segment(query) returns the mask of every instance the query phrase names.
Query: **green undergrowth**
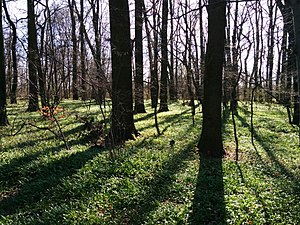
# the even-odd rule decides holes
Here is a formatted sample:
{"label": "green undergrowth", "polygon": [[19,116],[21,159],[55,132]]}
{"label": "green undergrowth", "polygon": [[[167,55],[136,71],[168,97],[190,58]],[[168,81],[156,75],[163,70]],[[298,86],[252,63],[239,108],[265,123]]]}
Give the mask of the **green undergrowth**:
{"label": "green undergrowth", "polygon": [[[277,105],[256,104],[254,108],[254,126],[253,143],[251,143],[250,104],[240,103],[238,114],[235,118],[238,130],[239,148],[239,162],[235,161],[235,146],[231,116],[225,109],[223,133],[226,155],[223,160],[199,159],[196,147],[201,128],[201,108],[197,108],[194,127],[190,107],[172,102],[169,107],[170,111],[158,114],[159,125],[162,135],[158,136],[155,129],[153,112],[148,101],[146,107],[147,113],[135,115],[136,127],[141,135],[134,140],[128,141],[122,146],[112,149],[96,147],[87,137],[88,131],[84,130],[83,123],[78,118],[88,117],[102,123],[104,118],[99,107],[94,102],[66,101],[60,103],[64,110],[56,115],[66,141],[56,136],[60,131],[55,121],[43,118],[39,112],[26,113],[26,103],[22,102],[17,105],[9,105],[8,110],[10,126],[0,129],[0,224],[109,224],[272,224],[300,224],[300,182],[299,178],[300,166],[300,154],[297,129],[289,125],[284,108]],[[110,106],[108,102],[104,111],[108,119]],[[170,145],[170,140],[175,140],[175,145]]]}

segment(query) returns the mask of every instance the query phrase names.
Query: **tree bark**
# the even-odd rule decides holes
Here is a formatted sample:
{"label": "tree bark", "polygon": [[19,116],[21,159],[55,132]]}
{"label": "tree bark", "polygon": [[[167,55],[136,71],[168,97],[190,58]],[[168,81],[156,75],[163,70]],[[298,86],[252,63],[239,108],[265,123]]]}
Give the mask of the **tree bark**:
{"label": "tree bark", "polygon": [[7,1],[3,1],[3,6],[5,13],[7,19],[9,23],[12,30],[12,41],[11,45],[12,63],[13,75],[10,93],[10,103],[12,104],[16,104],[17,102],[17,93],[16,95],[18,84],[18,75],[17,56],[17,51],[16,47],[17,41],[17,31],[16,26],[13,21],[12,21],[7,9],[6,2]]}
{"label": "tree bark", "polygon": [[151,107],[153,108],[157,107],[158,101],[158,37],[157,24],[159,23],[159,19],[157,11],[155,2],[153,2],[153,8],[152,6],[153,13],[152,17],[153,23],[153,42],[151,39],[151,33],[149,27],[150,22],[149,21],[147,17],[144,0],[143,2],[143,12],[145,21],[145,25],[147,38],[147,42],[149,55],[150,67],[150,87],[151,103]]}
{"label": "tree bark", "polygon": [[162,20],[161,41],[161,49],[162,53],[161,64],[161,72],[160,93],[160,105],[159,112],[162,112],[169,111],[168,106],[168,73],[167,69],[168,65],[168,56],[167,41],[167,37],[168,17],[168,0],[163,0],[162,13]]}
{"label": "tree bark", "polygon": [[72,42],[72,85],[72,92],[74,101],[79,99],[78,90],[78,85],[77,66],[78,58],[77,54],[78,50],[77,41],[76,31],[76,27],[75,12],[74,13],[75,7],[75,0],[68,0],[68,4],[70,12],[71,22],[71,28],[72,38],[71,36]]}
{"label": "tree bark", "polygon": [[225,14],[226,0],[210,0],[207,7],[208,15],[208,44],[206,56],[205,66],[204,89],[203,114],[202,130],[198,146],[201,155],[208,157],[222,157],[224,153],[223,147],[221,130],[222,126],[221,110],[222,94],[222,78],[224,55],[225,28],[226,22],[226,16]]}
{"label": "tree bark", "polygon": [[135,113],[144,113],[146,112],[144,104],[144,94],[143,73],[143,46],[142,31],[143,21],[142,16],[143,0],[136,0],[135,3],[135,93],[135,110],[134,108]]}
{"label": "tree bark", "polygon": [[34,6],[34,0],[27,0],[28,10],[28,59],[29,85],[29,104],[27,110],[27,111],[32,112],[36,111],[39,109],[38,102],[38,87],[37,72],[36,57],[38,56],[36,50],[36,43],[37,43],[35,19]]}
{"label": "tree bark", "polygon": [[80,0],[80,14],[79,18],[80,26],[80,48],[80,55],[81,81],[81,97],[83,101],[87,100],[87,89],[86,74],[85,57],[86,57],[85,50],[84,30],[84,14],[83,16],[84,10],[84,1],[82,0]]}
{"label": "tree bark", "polygon": [[177,96],[175,88],[175,84],[174,63],[174,17],[174,7],[173,0],[169,0],[170,10],[170,32],[171,33],[170,40],[170,57],[169,70],[170,75],[169,84],[169,88],[170,100],[173,101],[177,100]]}
{"label": "tree bark", "polygon": [[97,79],[96,94],[96,98],[99,104],[102,104],[105,99],[105,91],[107,88],[107,81],[102,67],[101,58],[102,57],[101,52],[102,45],[101,42],[101,33],[102,25],[99,25],[99,19],[101,24],[102,22],[102,14],[100,17],[100,2],[96,0],[94,3],[95,5],[92,6],[93,16],[93,23],[95,39],[95,44],[96,44],[94,57],[96,65],[97,70],[96,81]]}
{"label": "tree bark", "polygon": [[[274,7],[273,0],[270,0],[268,8],[269,8],[269,29],[268,31],[270,35],[268,37],[268,46],[267,65],[267,70],[266,75],[267,73],[266,83],[266,87],[272,94],[273,88],[273,76],[274,70],[273,72],[274,67],[273,65],[274,57],[274,53],[275,35],[275,30],[277,11],[275,7],[275,17],[274,14]],[[269,96],[268,100],[271,101],[271,99]]]}
{"label": "tree bark", "polygon": [[294,113],[293,123],[300,126],[300,102],[299,104],[300,98],[300,4],[299,0],[291,0],[287,2],[291,5],[293,13],[294,28],[295,40],[295,54],[296,68],[296,72],[294,78],[294,90],[297,94],[295,98]]}
{"label": "tree bark", "polygon": [[235,4],[234,22],[233,26],[232,45],[232,61],[230,79],[230,105],[231,109],[234,114],[237,114],[238,98],[238,89],[237,91],[238,85],[238,77],[239,73],[238,58],[238,52],[240,39],[240,35],[238,31],[238,7],[239,3],[237,1]]}
{"label": "tree bark", "polygon": [[3,34],[2,15],[2,0],[0,0],[0,19],[1,17],[0,24],[0,126],[4,126],[8,125],[8,121],[6,109],[6,76],[5,71],[4,45]]}
{"label": "tree bark", "polygon": [[137,134],[134,124],[133,115],[133,107],[132,84],[131,52],[130,33],[129,8],[127,0],[118,0],[120,1],[110,0],[109,3],[110,19],[111,41],[112,67],[112,125],[111,132],[114,143],[117,144],[129,139],[133,139],[133,134]]}

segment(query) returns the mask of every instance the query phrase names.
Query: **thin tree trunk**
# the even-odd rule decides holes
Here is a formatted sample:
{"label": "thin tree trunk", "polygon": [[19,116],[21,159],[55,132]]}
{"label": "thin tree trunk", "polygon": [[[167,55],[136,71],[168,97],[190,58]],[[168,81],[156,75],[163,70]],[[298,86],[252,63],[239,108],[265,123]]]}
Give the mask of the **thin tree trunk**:
{"label": "thin tree trunk", "polygon": [[[153,8],[152,10],[154,11],[153,16],[153,43],[151,46],[151,39],[150,30],[148,25],[149,21],[146,14],[145,9],[145,5],[143,1],[144,9],[144,14],[146,30],[148,45],[149,56],[150,58],[150,87],[151,103],[151,107],[153,108],[157,107],[158,103],[158,51],[158,36],[157,27],[158,21],[159,19],[157,15],[157,11],[155,2],[153,2]],[[152,48],[153,50],[153,57],[150,57],[151,52],[152,54]],[[151,62],[152,59],[152,64]]]}
{"label": "thin tree trunk", "polygon": [[84,14],[83,16],[84,10],[84,1],[82,0],[80,0],[80,18],[79,16],[80,22],[80,44],[80,52],[81,78],[81,87],[82,91],[81,92],[81,97],[83,101],[87,100],[87,94],[86,79],[86,75],[85,56],[85,50],[84,31]]}
{"label": "thin tree trunk", "polygon": [[204,82],[203,81],[205,70],[205,44],[204,37],[203,20],[203,13],[202,0],[199,0],[199,25],[200,27],[199,31],[200,35],[200,82],[199,93],[201,100],[203,97],[203,86]]}
{"label": "thin tree trunk", "polygon": [[[50,88],[48,89],[48,93],[49,97],[48,98],[48,102],[50,99],[50,94],[51,93],[54,97],[53,101],[54,105],[58,105],[60,96],[59,95],[58,73],[57,70],[57,54],[55,44],[53,27],[52,23],[51,14],[49,6],[49,0],[47,0],[46,3],[47,10],[48,24],[48,31],[49,33],[47,37],[47,38],[51,39],[49,41],[49,46],[51,46],[51,48],[49,48],[49,52],[50,56],[49,60],[51,65],[50,74],[49,74],[51,82],[49,82],[49,86],[51,89],[53,91],[49,93],[50,89]],[[40,74],[43,74],[41,69],[39,73]],[[41,77],[43,75],[39,76]]]}
{"label": "thin tree trunk", "polygon": [[191,62],[192,61],[191,57],[192,59],[191,53],[192,55],[192,48],[191,37],[192,35],[191,24],[189,24],[188,19],[188,7],[187,9],[188,4],[187,0],[185,2],[184,12],[185,32],[185,47],[183,63],[186,68],[187,85],[188,93],[190,101],[189,105],[191,106],[192,112],[193,125],[194,125],[195,107],[194,97],[194,93],[192,85],[192,80],[193,74]]}
{"label": "thin tree trunk", "polygon": [[[296,92],[297,93],[295,99],[294,110],[294,114],[293,123],[299,126],[300,129],[300,102],[299,104],[300,98],[300,2],[295,0],[291,0],[290,2],[293,12],[294,29],[295,37],[295,51],[296,71],[294,77],[294,92]],[[300,132],[299,134],[299,139],[300,137]]]}
{"label": "thin tree trunk", "polygon": [[106,83],[107,83],[105,75],[103,69],[101,61],[101,47],[102,49],[101,40],[101,35],[100,37],[102,27],[99,23],[99,18],[101,24],[102,20],[102,15],[100,15],[100,2],[96,0],[93,4],[97,4],[93,7],[92,6],[93,14],[93,24],[95,36],[95,40],[96,46],[95,57],[94,55],[97,70],[97,74],[96,78],[98,82],[97,87],[96,85],[97,97],[98,103],[101,105],[105,99],[105,91],[107,87]]}
{"label": "thin tree trunk", "polygon": [[225,54],[225,65],[224,72],[223,91],[223,106],[226,107],[228,106],[228,102],[229,102],[231,98],[230,97],[232,84],[231,83],[233,74],[232,69],[231,42],[231,37],[230,33],[231,29],[231,4],[227,4],[227,18],[226,22],[227,22],[226,28],[225,50],[224,48]]}
{"label": "thin tree trunk", "polygon": [[146,112],[144,104],[144,94],[143,73],[143,43],[142,30],[143,22],[142,18],[143,12],[142,10],[143,4],[142,0],[136,0],[135,3],[135,70],[136,68],[135,75],[135,110],[134,108],[135,113],[144,113]]}
{"label": "thin tree trunk", "polygon": [[9,124],[8,121],[6,107],[6,76],[5,71],[4,45],[3,34],[2,15],[2,0],[0,0],[0,19],[1,17],[0,24],[0,126],[5,126]]}
{"label": "thin tree trunk", "polygon": [[[267,66],[266,75],[267,73],[266,84],[267,88],[272,94],[273,88],[273,78],[274,68],[273,64],[274,58],[274,53],[275,37],[274,33],[275,29],[277,12],[277,11],[275,7],[275,16],[274,13],[274,5],[273,0],[270,0],[268,8],[269,8],[269,34],[271,35],[268,35],[268,49],[267,62]],[[268,97],[267,101],[271,101],[271,97]]]}
{"label": "thin tree trunk", "polygon": [[231,70],[232,68],[231,81],[231,90],[230,106],[233,113],[235,114],[237,113],[238,99],[237,90],[238,86],[237,84],[239,71],[238,70],[238,23],[238,2],[236,2],[235,7],[233,35],[232,36],[232,65]]}
{"label": "thin tree trunk", "polygon": [[170,34],[171,32],[170,41],[170,61],[169,66],[170,64],[169,71],[170,75],[169,84],[169,88],[170,100],[172,101],[177,100],[177,98],[175,88],[174,68],[174,17],[174,7],[173,0],[169,0],[170,10]]}
{"label": "thin tree trunk", "polygon": [[7,9],[6,2],[5,0],[3,2],[3,6],[5,13],[7,19],[9,23],[12,30],[12,38],[11,49],[12,61],[12,65],[13,75],[11,88],[10,93],[10,103],[12,104],[16,104],[17,102],[17,93],[16,95],[18,84],[18,75],[17,56],[17,51],[16,47],[17,41],[17,31],[16,26],[13,21],[12,21]]}
{"label": "thin tree trunk", "polygon": [[71,22],[71,28],[72,38],[71,36],[72,42],[72,50],[73,48],[72,55],[72,91],[74,101],[79,99],[78,90],[78,83],[77,66],[78,58],[77,54],[78,50],[77,42],[76,29],[75,10],[75,0],[68,0],[68,4],[70,12]]}

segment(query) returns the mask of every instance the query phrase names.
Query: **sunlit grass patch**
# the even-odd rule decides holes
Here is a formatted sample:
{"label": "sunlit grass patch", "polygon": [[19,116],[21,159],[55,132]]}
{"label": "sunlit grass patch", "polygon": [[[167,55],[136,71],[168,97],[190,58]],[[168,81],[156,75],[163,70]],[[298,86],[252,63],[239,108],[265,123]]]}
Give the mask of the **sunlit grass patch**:
{"label": "sunlit grass patch", "polygon": [[[199,158],[196,147],[201,129],[201,108],[197,108],[194,127],[190,107],[181,105],[179,102],[170,104],[168,112],[158,113],[158,121],[162,135],[158,136],[155,126],[153,110],[147,100],[147,113],[134,115],[136,128],[141,133],[135,140],[131,140],[113,150],[113,155],[109,154],[110,149],[97,147],[84,138],[83,125],[78,116],[94,117],[96,121],[104,122],[100,107],[92,101],[83,102],[66,100],[60,104],[64,109],[65,117],[58,119],[70,148],[68,150],[63,141],[47,130],[40,130],[32,126],[24,126],[17,135],[11,137],[20,127],[24,121],[31,122],[40,127],[49,127],[57,133],[57,126],[41,116],[40,112],[26,113],[26,104],[9,105],[8,112],[11,125],[0,130],[0,224],[67,224],[200,224],[195,222],[200,220],[216,224],[297,224],[300,220],[300,186],[299,182],[300,162],[300,153],[298,145],[298,130],[288,124],[284,108],[278,105],[254,104],[254,146],[251,142],[250,104],[240,103],[239,112],[235,117],[239,143],[239,161],[235,162],[235,147],[231,114],[224,114],[223,138],[227,153],[222,161],[205,162]],[[197,214],[197,210],[214,214],[225,213],[220,217],[216,216],[214,221],[205,214]],[[109,118],[110,104],[107,105],[105,117]]]}

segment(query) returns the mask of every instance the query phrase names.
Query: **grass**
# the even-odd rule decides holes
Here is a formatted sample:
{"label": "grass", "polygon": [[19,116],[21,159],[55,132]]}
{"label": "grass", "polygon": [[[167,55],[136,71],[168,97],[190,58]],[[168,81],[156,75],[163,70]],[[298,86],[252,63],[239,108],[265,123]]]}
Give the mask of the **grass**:
{"label": "grass", "polygon": [[[16,133],[24,121],[58,132],[57,127],[48,120],[43,119],[39,113],[25,113],[26,102],[15,105],[9,105],[8,110],[11,126],[0,129],[0,224],[117,224],[277,224],[300,224],[300,218],[300,155],[297,129],[289,126],[284,109],[280,106],[259,104],[255,105],[254,125],[255,129],[253,145],[251,141],[250,128],[250,105],[240,102],[239,113],[236,117],[239,140],[239,163],[235,161],[233,156],[235,147],[231,117],[224,113],[224,143],[227,153],[223,160],[200,160],[196,147],[201,128],[201,114],[198,108],[193,127],[190,108],[176,103],[169,104],[169,112],[160,113],[158,118],[162,135],[157,137],[152,110],[147,102],[147,114],[135,115],[136,126],[142,135],[134,141],[128,141],[123,146],[113,150],[114,154],[112,159],[108,149],[95,147],[87,139],[81,122],[76,119],[76,115],[93,116],[99,121],[103,119],[99,108],[93,102],[65,101],[60,105],[64,107],[64,116],[59,121],[71,149],[66,149],[64,142],[47,130],[41,130],[29,125],[24,127],[16,136],[10,136]],[[170,147],[169,141],[175,139],[175,145]]]}

